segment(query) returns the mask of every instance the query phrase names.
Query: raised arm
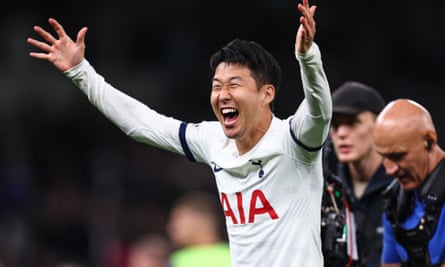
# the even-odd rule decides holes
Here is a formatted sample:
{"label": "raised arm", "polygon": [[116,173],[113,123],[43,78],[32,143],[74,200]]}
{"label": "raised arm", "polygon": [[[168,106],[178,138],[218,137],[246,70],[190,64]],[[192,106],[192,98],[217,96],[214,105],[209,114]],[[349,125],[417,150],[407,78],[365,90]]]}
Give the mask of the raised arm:
{"label": "raised arm", "polygon": [[158,113],[142,103],[112,86],[99,74],[95,70],[85,58],[85,37],[87,30],[85,26],[79,31],[75,43],[66,33],[61,24],[54,19],[50,17],[49,22],[57,34],[58,38],[56,38],[39,26],[34,26],[34,31],[44,39],[44,41],[39,41],[29,37],[26,42],[43,51],[41,52],[31,52],[29,55],[34,58],[45,60],[50,62],[66,76],[71,79],[74,83],[88,98],[91,103],[126,134],[136,140],[171,151],[182,154],[183,153],[178,134],[181,121],[163,115]]}
{"label": "raised arm", "polygon": [[66,33],[62,25],[52,18],[49,18],[48,22],[53,28],[59,37],[57,38],[39,26],[34,26],[33,28],[35,32],[43,38],[46,42],[37,40],[32,38],[28,38],[27,42],[37,48],[44,52],[30,52],[29,55],[34,58],[50,61],[57,69],[63,72],[79,64],[84,59],[85,51],[85,36],[87,31],[87,27],[84,27],[78,32],[76,42],[73,41]]}
{"label": "raised arm", "polygon": [[295,53],[299,63],[305,98],[298,108],[291,124],[292,130],[296,139],[309,151],[316,151],[320,149],[327,137],[329,129],[329,123],[332,116],[332,103],[330,90],[327,78],[323,68],[320,51],[314,40],[316,29],[316,25],[314,17],[316,6],[309,6],[308,0],[303,0],[303,3],[298,3],[298,10],[301,12],[300,23],[296,36],[295,47]]}

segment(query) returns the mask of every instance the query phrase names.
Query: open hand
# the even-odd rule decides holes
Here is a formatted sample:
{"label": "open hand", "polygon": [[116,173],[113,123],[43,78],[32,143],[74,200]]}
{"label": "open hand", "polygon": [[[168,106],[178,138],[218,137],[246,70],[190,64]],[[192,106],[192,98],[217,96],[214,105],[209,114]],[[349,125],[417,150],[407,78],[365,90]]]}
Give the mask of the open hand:
{"label": "open hand", "polygon": [[83,59],[85,54],[85,36],[87,31],[87,27],[84,27],[78,32],[76,42],[75,42],[67,35],[62,26],[62,25],[52,18],[49,18],[49,23],[53,28],[59,37],[56,38],[39,26],[33,26],[34,31],[42,37],[46,42],[37,40],[32,38],[28,38],[27,42],[37,48],[38,48],[44,52],[30,52],[29,55],[34,58],[45,60],[50,62],[61,71],[65,71],[80,63]]}
{"label": "open hand", "polygon": [[299,17],[300,25],[297,32],[295,46],[296,52],[300,53],[304,53],[309,50],[313,42],[316,31],[316,24],[314,19],[314,15],[316,10],[316,5],[309,6],[309,0],[303,0],[303,3],[298,3],[297,9],[303,14]]}

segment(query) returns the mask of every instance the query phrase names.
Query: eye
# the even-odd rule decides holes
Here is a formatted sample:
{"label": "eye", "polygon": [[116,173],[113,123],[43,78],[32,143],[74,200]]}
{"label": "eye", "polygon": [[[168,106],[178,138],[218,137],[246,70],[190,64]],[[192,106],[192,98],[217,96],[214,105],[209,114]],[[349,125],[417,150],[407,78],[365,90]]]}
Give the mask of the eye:
{"label": "eye", "polygon": [[389,154],[385,157],[392,161],[396,161],[395,162],[402,160],[406,154],[404,153],[392,153],[394,154]]}
{"label": "eye", "polygon": [[338,118],[334,117],[331,123],[331,127],[335,130],[337,130],[338,127],[342,125],[346,126],[351,127],[359,123],[359,120],[354,116],[338,116]]}
{"label": "eye", "polygon": [[237,88],[241,86],[239,83],[230,83],[230,88]]}
{"label": "eye", "polygon": [[212,90],[215,91],[221,90],[222,86],[221,84],[215,83],[213,84],[212,85]]}

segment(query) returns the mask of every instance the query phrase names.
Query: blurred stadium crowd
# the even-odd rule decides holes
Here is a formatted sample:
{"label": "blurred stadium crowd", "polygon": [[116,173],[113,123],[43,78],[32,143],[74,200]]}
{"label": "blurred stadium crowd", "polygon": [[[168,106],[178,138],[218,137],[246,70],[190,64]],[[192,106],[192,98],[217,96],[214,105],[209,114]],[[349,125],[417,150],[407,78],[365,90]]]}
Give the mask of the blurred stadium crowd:
{"label": "blurred stadium crowd", "polygon": [[[87,58],[112,84],[164,114],[190,121],[213,120],[209,102],[210,78],[208,74],[208,58],[214,51],[234,38],[254,40],[262,44],[278,58],[282,65],[284,75],[276,106],[277,116],[284,117],[290,115],[301,98],[293,45],[298,16],[295,1],[228,1],[220,2],[193,0],[153,1],[78,1],[66,4],[51,0],[29,5],[4,0],[0,12],[0,82],[0,237],[0,266],[28,267],[51,266],[57,263],[56,257],[83,261],[96,267],[123,267],[124,246],[145,233],[163,231],[172,199],[185,191],[193,189],[216,190],[212,174],[206,167],[190,163],[184,158],[130,140],[90,105],[87,100],[70,81],[48,64],[27,57],[31,47],[26,44],[26,37],[33,35],[32,26],[36,24],[47,27],[47,17],[54,17],[67,26],[66,30],[74,39],[81,26],[88,26],[87,41]],[[439,144],[445,142],[445,117],[441,116],[441,101],[445,96],[442,73],[445,68],[445,18],[441,13],[445,6],[443,1],[392,1],[388,2],[320,1],[311,1],[318,5],[317,42],[322,50],[325,67],[332,89],[346,80],[360,80],[375,87],[387,100],[402,96],[415,99],[429,109],[439,128]]]}

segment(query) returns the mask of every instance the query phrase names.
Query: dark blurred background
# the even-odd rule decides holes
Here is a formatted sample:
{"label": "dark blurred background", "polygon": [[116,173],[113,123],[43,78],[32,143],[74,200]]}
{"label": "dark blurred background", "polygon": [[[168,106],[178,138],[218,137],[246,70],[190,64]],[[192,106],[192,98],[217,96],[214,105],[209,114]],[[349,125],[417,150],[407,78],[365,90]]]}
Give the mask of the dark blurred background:
{"label": "dark blurred background", "polygon": [[[0,266],[59,266],[70,261],[85,266],[106,267],[125,266],[125,247],[142,234],[149,232],[163,232],[171,201],[184,191],[198,189],[216,191],[212,173],[204,166],[192,163],[181,157],[133,141],[102,116],[76,87],[49,63],[30,58],[27,53],[36,50],[26,43],[26,37],[37,37],[31,27],[36,24],[48,29],[47,17],[53,17],[63,24],[68,34],[74,39],[81,26],[88,26],[86,57],[105,78],[115,86],[164,114],[188,121],[213,120],[209,102],[210,82],[208,59],[215,51],[235,38],[257,41],[275,55],[282,65],[284,78],[276,102],[276,114],[282,118],[292,114],[303,97],[297,62],[293,56],[295,35],[299,17],[295,1],[271,0],[202,1],[198,0],[106,1],[61,1],[47,0],[25,3],[21,1],[3,0],[0,5],[0,124]],[[400,97],[413,98],[430,110],[439,132],[439,144],[445,143],[445,120],[441,106],[445,97],[443,74],[445,67],[445,2],[437,0],[415,1],[411,0],[385,1],[319,0],[311,2],[318,5],[316,41],[321,49],[325,68],[332,90],[347,80],[357,80],[373,86],[388,100]]]}

